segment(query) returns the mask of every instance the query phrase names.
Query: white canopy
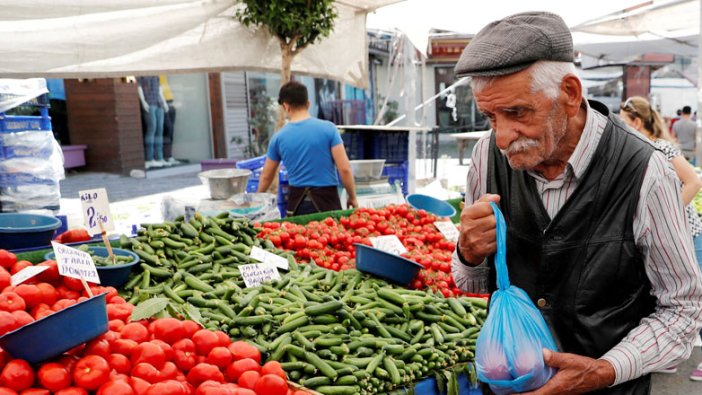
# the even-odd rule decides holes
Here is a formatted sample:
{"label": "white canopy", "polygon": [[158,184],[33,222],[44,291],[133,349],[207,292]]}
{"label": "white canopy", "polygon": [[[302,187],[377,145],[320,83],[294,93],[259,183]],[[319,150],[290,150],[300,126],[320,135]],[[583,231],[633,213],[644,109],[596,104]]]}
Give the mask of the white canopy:
{"label": "white canopy", "polygon": [[[87,78],[201,71],[244,70],[280,71],[280,52],[278,42],[263,29],[253,31],[239,24],[234,17],[238,5],[235,0],[0,0],[0,54],[0,76],[18,78],[35,76],[52,77],[80,77]],[[339,16],[331,36],[305,50],[295,58],[292,66],[293,72],[340,80],[358,86],[367,86],[366,12],[402,0],[338,0],[336,5]]]}

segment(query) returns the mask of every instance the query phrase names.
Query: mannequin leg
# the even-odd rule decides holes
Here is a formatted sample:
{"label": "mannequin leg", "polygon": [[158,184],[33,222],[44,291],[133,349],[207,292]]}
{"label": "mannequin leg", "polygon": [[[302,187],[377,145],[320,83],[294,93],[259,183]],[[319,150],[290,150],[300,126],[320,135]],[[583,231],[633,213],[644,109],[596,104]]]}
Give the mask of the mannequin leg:
{"label": "mannequin leg", "polygon": [[154,137],[156,129],[156,114],[154,106],[151,106],[148,112],[141,112],[145,116],[146,124],[146,130],[144,138],[145,142],[145,158],[147,162],[154,161]]}
{"label": "mannequin leg", "polygon": [[158,161],[163,161],[164,157],[163,152],[163,133],[164,113],[163,108],[155,106],[155,125],[154,148],[154,159]]}
{"label": "mannequin leg", "polygon": [[176,111],[175,107],[173,105],[173,101],[168,101],[169,111],[165,113],[164,118],[164,158],[168,160],[173,157],[172,151],[173,145],[174,131],[174,127]]}

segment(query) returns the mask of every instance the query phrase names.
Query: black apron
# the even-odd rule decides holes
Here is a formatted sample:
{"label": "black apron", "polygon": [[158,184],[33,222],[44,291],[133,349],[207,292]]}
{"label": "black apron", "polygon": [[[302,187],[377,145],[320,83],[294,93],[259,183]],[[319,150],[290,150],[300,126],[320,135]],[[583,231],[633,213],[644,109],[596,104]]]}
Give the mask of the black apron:
{"label": "black apron", "polygon": [[310,200],[318,212],[323,212],[343,209],[339,197],[337,186],[317,187],[301,187],[289,186],[289,198],[288,203],[287,216],[292,216],[296,215],[301,203],[306,199]]}

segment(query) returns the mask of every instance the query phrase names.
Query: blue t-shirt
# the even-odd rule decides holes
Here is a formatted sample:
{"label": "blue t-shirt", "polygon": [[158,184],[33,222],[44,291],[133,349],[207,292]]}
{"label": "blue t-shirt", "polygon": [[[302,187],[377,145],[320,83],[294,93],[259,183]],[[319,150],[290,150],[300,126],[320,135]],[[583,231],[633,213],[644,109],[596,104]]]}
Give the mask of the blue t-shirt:
{"label": "blue t-shirt", "polygon": [[339,184],[337,172],[331,152],[331,148],[343,143],[334,123],[313,118],[309,118],[298,122],[291,122],[286,125],[277,133],[273,137],[269,143],[267,157],[276,162],[283,162],[288,172],[289,181],[290,185],[298,187],[313,187],[334,186]]}

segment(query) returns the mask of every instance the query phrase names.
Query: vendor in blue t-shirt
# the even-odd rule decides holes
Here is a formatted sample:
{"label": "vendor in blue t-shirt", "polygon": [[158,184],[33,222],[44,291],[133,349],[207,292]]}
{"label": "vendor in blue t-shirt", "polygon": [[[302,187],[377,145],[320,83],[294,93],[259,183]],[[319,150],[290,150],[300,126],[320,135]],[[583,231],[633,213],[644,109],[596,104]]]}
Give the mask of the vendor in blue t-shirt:
{"label": "vendor in blue t-shirt", "polygon": [[278,101],[287,114],[288,123],[275,134],[269,143],[267,157],[260,178],[258,192],[265,192],[269,187],[277,171],[280,161],[284,162],[288,172],[290,191],[288,206],[288,216],[342,209],[337,188],[339,181],[337,171],[348,194],[348,207],[358,207],[352,170],[345,149],[338,131],[333,123],[313,118],[309,114],[310,104],[306,87],[299,82],[291,81],[281,87]]}

